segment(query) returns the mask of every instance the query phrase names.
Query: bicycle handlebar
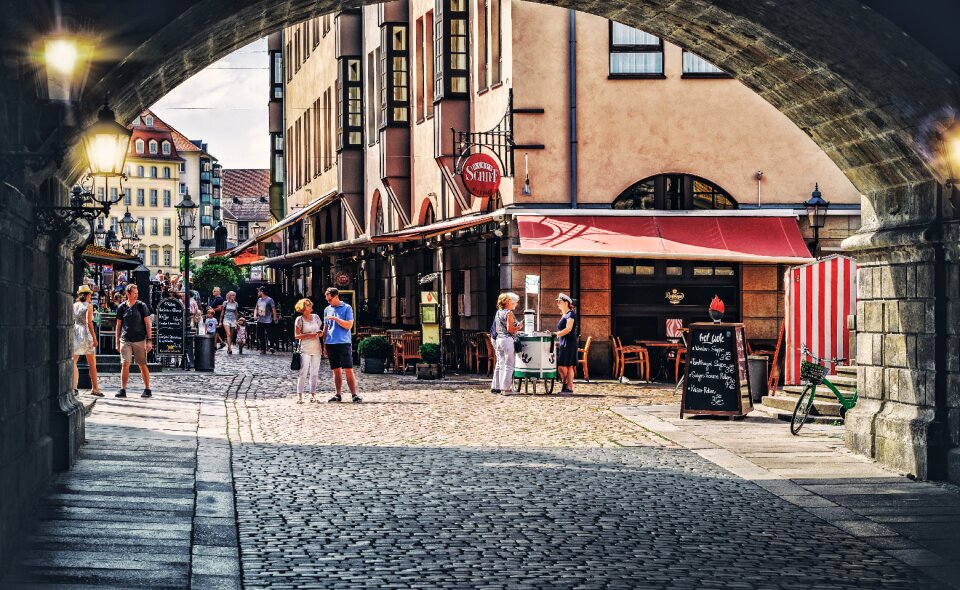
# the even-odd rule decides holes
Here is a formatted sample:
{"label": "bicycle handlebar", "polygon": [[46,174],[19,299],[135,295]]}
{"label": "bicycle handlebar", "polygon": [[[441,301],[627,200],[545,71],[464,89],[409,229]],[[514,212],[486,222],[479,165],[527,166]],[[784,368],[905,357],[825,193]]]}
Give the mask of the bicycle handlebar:
{"label": "bicycle handlebar", "polygon": [[839,364],[849,359],[844,357],[834,358],[823,358],[815,356],[809,348],[805,344],[801,343],[800,350],[803,354],[819,362],[834,364]]}

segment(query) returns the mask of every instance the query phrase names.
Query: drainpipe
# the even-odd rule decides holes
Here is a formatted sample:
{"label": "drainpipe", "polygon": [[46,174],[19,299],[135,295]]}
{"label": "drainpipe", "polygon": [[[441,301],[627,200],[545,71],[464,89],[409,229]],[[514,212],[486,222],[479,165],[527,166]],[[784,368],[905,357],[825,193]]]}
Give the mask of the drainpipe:
{"label": "drainpipe", "polygon": [[[578,209],[578,175],[577,105],[576,34],[576,12],[572,9],[568,11],[569,17],[569,63],[568,67],[570,112],[569,116],[570,152],[569,160],[570,172],[570,209]],[[580,300],[580,257],[570,257],[569,264],[569,275],[570,295],[579,306]]]}

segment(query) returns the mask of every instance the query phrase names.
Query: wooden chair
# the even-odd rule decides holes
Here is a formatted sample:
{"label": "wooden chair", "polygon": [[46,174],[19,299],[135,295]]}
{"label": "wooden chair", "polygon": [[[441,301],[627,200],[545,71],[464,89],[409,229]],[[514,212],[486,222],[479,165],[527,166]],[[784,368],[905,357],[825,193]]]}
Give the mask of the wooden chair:
{"label": "wooden chair", "polygon": [[680,377],[679,373],[681,364],[682,365],[686,366],[687,348],[682,347],[675,350],[675,383],[679,382]]}
{"label": "wooden chair", "polygon": [[400,360],[400,373],[405,372],[408,361],[417,361],[421,360],[419,349],[421,342],[421,335],[418,333],[405,333],[401,335]]}
{"label": "wooden chair", "polygon": [[400,363],[402,347],[402,332],[390,332],[389,337],[392,353],[392,368],[394,372],[401,372],[402,365]]}
{"label": "wooden chair", "polygon": [[627,365],[637,365],[638,378],[642,380],[649,380],[649,353],[645,346],[633,345],[624,346],[619,338],[615,337],[617,340],[617,345],[620,350],[620,372],[617,379],[622,380]]}
{"label": "wooden chair", "polygon": [[587,338],[583,348],[578,348],[578,367],[582,366],[584,379],[589,383],[589,352],[592,342],[592,336]]}
{"label": "wooden chair", "polygon": [[619,379],[620,371],[620,362],[621,352],[618,339],[614,336],[611,335],[610,342],[612,349],[612,357],[613,363],[611,375]]}
{"label": "wooden chair", "polygon": [[493,342],[488,332],[482,332],[480,335],[485,345],[486,353],[487,375],[492,375],[496,365],[496,356],[493,345]]}
{"label": "wooden chair", "polygon": [[491,363],[495,362],[495,356],[489,334],[485,332],[477,332],[472,335],[470,351],[472,356],[470,361],[471,365],[475,370],[475,372],[480,373],[482,368],[486,365],[489,371]]}

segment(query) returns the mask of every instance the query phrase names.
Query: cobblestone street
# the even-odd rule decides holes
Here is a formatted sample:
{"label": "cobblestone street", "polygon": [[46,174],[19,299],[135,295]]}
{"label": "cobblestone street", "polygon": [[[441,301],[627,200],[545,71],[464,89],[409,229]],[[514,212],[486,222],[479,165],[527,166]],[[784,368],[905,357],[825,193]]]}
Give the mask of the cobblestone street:
{"label": "cobblestone street", "polygon": [[[676,402],[672,388],[645,388],[612,383],[578,384],[578,396],[493,396],[482,379],[454,376],[441,389],[397,375],[359,375],[363,404],[297,404],[289,355],[217,355],[217,375],[163,373],[155,376],[155,400],[99,400],[88,420],[88,442],[77,470],[63,474],[41,517],[42,525],[30,543],[20,571],[0,586],[31,588],[134,588],[312,588],[942,588],[940,584],[873,545],[721,467],[610,408],[663,407]],[[333,391],[328,367],[322,370],[322,401]],[[115,392],[117,376],[107,376],[106,389]],[[130,390],[138,394],[139,381],[133,377]]]}

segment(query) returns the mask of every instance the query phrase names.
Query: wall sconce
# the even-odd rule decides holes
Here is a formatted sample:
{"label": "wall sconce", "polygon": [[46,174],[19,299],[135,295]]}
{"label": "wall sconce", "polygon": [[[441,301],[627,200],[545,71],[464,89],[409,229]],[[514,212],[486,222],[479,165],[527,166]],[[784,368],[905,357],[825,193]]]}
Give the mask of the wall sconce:
{"label": "wall sconce", "polygon": [[521,195],[526,196],[532,196],[532,188],[530,184],[528,165],[528,153],[525,153],[524,156],[525,178],[523,187],[521,189]]}
{"label": "wall sconce", "polygon": [[38,90],[40,97],[48,100],[62,102],[72,102],[80,99],[93,56],[95,43],[92,36],[60,29],[42,39],[39,51]]}

